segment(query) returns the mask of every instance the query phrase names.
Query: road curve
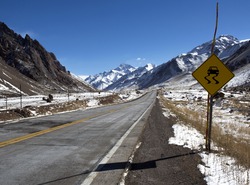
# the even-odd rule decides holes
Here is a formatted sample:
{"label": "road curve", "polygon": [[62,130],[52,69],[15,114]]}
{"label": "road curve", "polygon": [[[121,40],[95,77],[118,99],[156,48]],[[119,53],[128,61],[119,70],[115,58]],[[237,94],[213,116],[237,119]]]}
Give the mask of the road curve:
{"label": "road curve", "polygon": [[82,110],[50,116],[22,120],[18,122],[4,125],[0,125],[0,185],[41,185],[45,184],[54,185],[82,184],[98,166],[103,159],[131,127],[145,112],[153,104],[156,97],[156,92],[151,92],[136,100],[126,103],[92,109]]}

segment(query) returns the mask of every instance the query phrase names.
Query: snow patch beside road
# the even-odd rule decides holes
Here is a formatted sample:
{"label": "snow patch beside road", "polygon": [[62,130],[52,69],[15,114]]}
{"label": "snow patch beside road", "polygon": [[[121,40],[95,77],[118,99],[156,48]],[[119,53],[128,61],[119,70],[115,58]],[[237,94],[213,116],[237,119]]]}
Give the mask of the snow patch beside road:
{"label": "snow patch beside road", "polygon": [[[209,185],[213,185],[217,184],[224,185],[245,185],[250,183],[250,169],[246,169],[243,167],[235,164],[235,160],[233,158],[219,154],[213,153],[208,153],[203,151],[199,155],[201,156],[203,164],[199,164],[198,167],[201,173],[205,175],[205,179]],[[169,139],[169,144],[173,144],[178,145],[189,148],[193,150],[199,150],[205,145],[205,141],[204,136],[195,129],[179,123],[173,125],[173,127],[175,136]],[[211,147],[216,148],[216,145]]]}

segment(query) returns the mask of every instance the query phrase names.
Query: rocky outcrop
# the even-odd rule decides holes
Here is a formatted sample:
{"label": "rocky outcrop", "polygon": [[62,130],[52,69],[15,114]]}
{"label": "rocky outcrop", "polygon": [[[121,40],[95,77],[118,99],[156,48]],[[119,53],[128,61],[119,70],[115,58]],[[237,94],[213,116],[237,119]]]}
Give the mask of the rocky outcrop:
{"label": "rocky outcrop", "polygon": [[250,41],[244,45],[238,50],[233,55],[226,59],[225,63],[232,71],[233,69],[233,71],[243,67],[249,64],[250,64]]}
{"label": "rocky outcrop", "polygon": [[37,40],[33,40],[29,35],[26,35],[24,39],[21,35],[17,34],[12,30],[7,27],[4,23],[0,22],[0,56],[3,61],[10,66],[18,70],[19,72],[33,80],[43,85],[44,88],[51,89],[58,91],[64,91],[70,88],[71,90],[78,91],[85,91],[94,90],[84,84],[71,76],[70,72],[66,70],[64,66],[60,64],[56,57],[53,53],[47,51]]}

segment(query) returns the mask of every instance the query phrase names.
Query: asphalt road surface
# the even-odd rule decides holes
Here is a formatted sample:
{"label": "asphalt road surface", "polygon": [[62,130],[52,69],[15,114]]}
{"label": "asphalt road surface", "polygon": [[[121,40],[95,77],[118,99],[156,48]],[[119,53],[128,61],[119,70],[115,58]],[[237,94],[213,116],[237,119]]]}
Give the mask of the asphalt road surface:
{"label": "asphalt road surface", "polygon": [[[108,162],[114,155],[117,161],[124,162],[128,159],[137,141],[137,135],[141,130],[139,129],[137,134],[130,136],[133,132],[146,113],[154,102],[156,97],[156,92],[151,92],[134,101],[126,103],[92,109],[82,110],[49,116],[30,119],[25,119],[14,123],[0,124],[0,185],[43,185],[47,184],[51,185],[88,184],[90,183],[103,184],[95,180],[98,179],[98,171],[101,171],[100,163]],[[113,165],[113,171],[109,170],[111,176],[105,175],[107,184],[116,184],[120,177],[115,178],[116,167]],[[123,170],[122,166],[116,170]],[[110,179],[112,183],[108,182]]]}

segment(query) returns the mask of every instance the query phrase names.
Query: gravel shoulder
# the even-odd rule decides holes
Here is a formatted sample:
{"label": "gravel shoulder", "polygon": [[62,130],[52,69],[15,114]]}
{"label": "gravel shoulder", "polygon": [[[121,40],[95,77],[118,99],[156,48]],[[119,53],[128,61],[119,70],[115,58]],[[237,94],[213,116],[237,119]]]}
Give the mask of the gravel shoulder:
{"label": "gravel shoulder", "polygon": [[143,132],[140,137],[138,142],[142,142],[140,146],[135,153],[133,161],[131,167],[127,176],[125,180],[125,184],[130,185],[164,185],[179,184],[186,185],[197,184],[201,185],[206,183],[203,176],[197,167],[197,166],[201,161],[200,157],[197,152],[180,146],[173,145],[167,144],[170,137],[174,136],[172,126],[176,121],[174,117],[167,118],[162,114],[162,110],[158,99],[153,108],[146,124]]}

